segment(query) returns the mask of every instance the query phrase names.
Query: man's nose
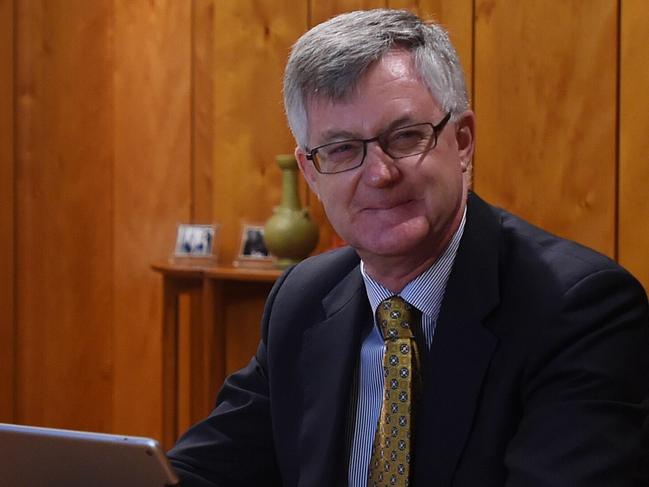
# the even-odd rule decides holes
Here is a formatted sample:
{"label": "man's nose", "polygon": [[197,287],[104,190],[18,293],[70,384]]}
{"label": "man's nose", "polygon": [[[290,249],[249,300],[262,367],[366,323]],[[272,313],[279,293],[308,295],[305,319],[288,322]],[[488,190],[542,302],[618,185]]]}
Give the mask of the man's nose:
{"label": "man's nose", "polygon": [[366,184],[376,187],[385,187],[395,182],[400,176],[400,171],[394,159],[386,153],[377,141],[371,141],[367,146],[366,159],[364,163],[364,169],[363,178]]}

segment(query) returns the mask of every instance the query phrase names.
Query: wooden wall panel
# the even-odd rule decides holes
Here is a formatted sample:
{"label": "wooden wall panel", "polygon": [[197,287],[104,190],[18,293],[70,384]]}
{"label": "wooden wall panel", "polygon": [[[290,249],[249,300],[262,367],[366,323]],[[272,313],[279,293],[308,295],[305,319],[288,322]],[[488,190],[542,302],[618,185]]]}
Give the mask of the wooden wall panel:
{"label": "wooden wall panel", "polygon": [[17,2],[17,43],[20,47],[17,63],[16,97],[17,101],[16,130],[16,264],[17,366],[16,421],[103,431],[110,429],[112,386],[112,285],[112,147],[109,139],[113,131],[112,106],[111,1],[70,0],[65,3],[26,1]]}
{"label": "wooden wall panel", "polygon": [[620,150],[619,173],[619,260],[641,280],[646,289],[649,289],[649,197],[649,164],[647,157],[649,150],[649,117],[647,88],[649,84],[649,33],[646,26],[649,22],[649,12],[645,0],[624,0],[621,11],[621,75],[620,98]]}
{"label": "wooden wall panel", "polygon": [[152,261],[167,258],[172,251],[177,223],[190,221],[191,155],[191,100],[190,96],[191,68],[191,3],[169,1],[165,2],[117,2],[115,12],[115,126],[120,129],[115,132],[114,249],[114,320],[113,325],[114,349],[114,430],[125,433],[158,436],[162,422],[161,399],[162,350],[161,345],[161,288],[159,277],[152,272],[149,266]]}
{"label": "wooden wall panel", "polygon": [[214,100],[214,83],[217,67],[214,63],[213,53],[215,32],[214,28],[215,4],[216,0],[194,0],[192,4],[192,23],[191,27],[192,47],[192,82],[191,97],[192,119],[192,138],[191,142],[192,150],[192,198],[191,205],[192,221],[199,223],[211,223],[213,210],[214,118],[215,109]]}
{"label": "wooden wall panel", "polygon": [[228,282],[224,288],[224,308],[220,313],[227,325],[226,332],[226,355],[225,359],[226,372],[229,374],[245,366],[256,351],[259,340],[259,325],[263,310],[264,303],[272,285],[258,283],[252,284],[244,282]]}
{"label": "wooden wall panel", "polygon": [[242,221],[265,222],[280,199],[280,172],[274,160],[276,154],[293,152],[294,144],[283,115],[281,81],[289,47],[306,28],[306,2],[288,4],[267,0],[252,2],[234,2],[223,0],[216,2],[214,64],[218,67],[215,74],[214,93],[214,219],[223,225],[221,259],[225,263],[230,263],[237,255]]}
{"label": "wooden wall panel", "polygon": [[551,7],[543,0],[516,1],[477,0],[475,28],[474,103],[477,114],[477,154],[475,162],[475,187],[477,192],[494,203],[503,206],[556,233],[579,241],[614,256],[615,240],[617,40],[617,4],[608,0],[554,2]]}
{"label": "wooden wall panel", "polygon": [[0,392],[0,422],[12,422],[14,415],[14,273],[14,152],[13,144],[14,130],[13,90],[14,67],[14,29],[13,0],[0,0]]}
{"label": "wooden wall panel", "polygon": [[344,12],[359,10],[365,10],[379,8],[388,8],[388,0],[331,0],[327,1],[311,0],[307,0],[310,5],[310,13],[309,26],[312,27],[334,16]]}
{"label": "wooden wall panel", "polygon": [[[161,437],[160,279],[148,269],[151,262],[169,255],[177,222],[214,220],[224,224],[222,261],[228,263],[236,256],[242,221],[265,221],[280,198],[280,174],[274,163],[274,154],[292,152],[294,145],[283,116],[281,80],[289,46],[309,27],[341,11],[387,6],[413,9],[424,16],[433,15],[448,27],[473,86],[478,117],[477,192],[550,229],[614,254],[617,229],[620,260],[649,286],[647,185],[649,176],[645,158],[649,120],[643,110],[644,89],[649,83],[645,5],[642,0],[557,2],[501,0],[316,0],[236,2],[219,0],[137,2],[106,0],[0,0],[0,235],[0,420]],[[228,322],[226,366],[230,373],[248,361],[258,341],[258,322],[267,289],[236,283],[225,290],[232,301],[217,310]],[[323,223],[320,251],[329,245],[331,230]],[[181,423],[189,422],[191,400],[181,404]],[[618,47],[621,53],[619,107],[616,72]],[[310,198],[318,222],[325,218],[314,197]],[[183,376],[183,394],[192,388],[188,377]],[[195,357],[180,357],[184,369]],[[184,352],[193,348],[190,342],[180,344]],[[185,323],[192,302],[183,309]],[[618,45],[617,20],[622,21]]]}

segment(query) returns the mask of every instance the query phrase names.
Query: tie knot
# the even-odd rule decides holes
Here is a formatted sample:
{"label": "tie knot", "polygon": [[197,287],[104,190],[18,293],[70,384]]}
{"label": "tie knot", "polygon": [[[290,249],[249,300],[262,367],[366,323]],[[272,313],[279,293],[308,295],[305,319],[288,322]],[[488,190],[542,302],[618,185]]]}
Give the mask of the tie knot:
{"label": "tie knot", "polygon": [[376,314],[377,322],[381,330],[385,340],[394,340],[398,338],[413,338],[413,333],[412,329],[418,316],[418,310],[399,296],[395,295],[381,302],[378,307]]}

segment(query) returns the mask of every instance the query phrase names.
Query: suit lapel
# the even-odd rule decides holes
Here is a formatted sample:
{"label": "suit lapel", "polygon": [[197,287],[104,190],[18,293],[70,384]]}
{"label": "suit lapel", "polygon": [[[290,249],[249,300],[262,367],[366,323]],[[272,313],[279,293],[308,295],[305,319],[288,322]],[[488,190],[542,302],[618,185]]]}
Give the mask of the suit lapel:
{"label": "suit lapel", "polygon": [[301,378],[304,392],[303,417],[300,433],[300,476],[299,485],[346,485],[345,430],[350,398],[350,389],[359,353],[362,328],[371,321],[371,312],[359,268],[355,267],[323,300],[325,319],[304,332],[300,358]]}
{"label": "suit lapel", "polygon": [[464,234],[447,285],[424,377],[425,385],[416,433],[415,458],[415,485],[450,486],[456,466],[470,430],[484,378],[497,343],[496,337],[482,325],[484,318],[499,303],[498,260],[500,234],[499,223],[487,205],[474,195],[470,195]]}

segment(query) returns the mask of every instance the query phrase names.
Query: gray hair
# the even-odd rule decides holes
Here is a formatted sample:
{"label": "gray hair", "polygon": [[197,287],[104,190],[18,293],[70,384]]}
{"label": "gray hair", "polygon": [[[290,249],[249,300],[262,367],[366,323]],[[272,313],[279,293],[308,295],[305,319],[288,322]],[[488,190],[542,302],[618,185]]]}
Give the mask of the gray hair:
{"label": "gray hair", "polygon": [[316,26],[304,34],[293,46],[284,75],[284,103],[289,126],[299,146],[305,150],[307,143],[307,103],[311,98],[320,97],[334,101],[342,101],[352,93],[357,83],[370,66],[391,50],[403,49],[412,53],[417,72],[443,110],[455,116],[468,109],[469,105],[462,68],[446,31],[435,23],[422,21],[419,17],[406,10],[375,9],[345,13]]}

